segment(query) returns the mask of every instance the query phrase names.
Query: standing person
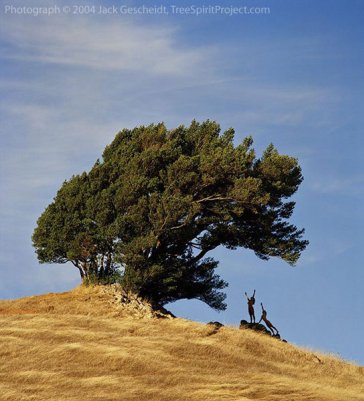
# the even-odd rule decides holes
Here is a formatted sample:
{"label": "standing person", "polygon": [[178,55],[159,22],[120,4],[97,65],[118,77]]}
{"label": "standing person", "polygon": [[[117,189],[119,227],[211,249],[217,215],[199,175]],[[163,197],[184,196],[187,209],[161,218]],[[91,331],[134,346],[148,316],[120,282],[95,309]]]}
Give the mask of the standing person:
{"label": "standing person", "polygon": [[245,293],[246,299],[247,297],[248,305],[248,310],[250,318],[250,323],[255,323],[255,314],[254,310],[255,298],[255,294],[256,290],[254,289],[253,295],[249,298],[246,292]]}
{"label": "standing person", "polygon": [[[278,331],[273,325],[267,318],[267,312],[264,308],[262,303],[261,302],[262,311],[262,315],[260,321],[258,322],[259,324],[262,320],[264,321],[266,325],[272,333],[273,336],[279,335],[279,333]],[[274,329],[277,332],[275,333],[274,334]]]}

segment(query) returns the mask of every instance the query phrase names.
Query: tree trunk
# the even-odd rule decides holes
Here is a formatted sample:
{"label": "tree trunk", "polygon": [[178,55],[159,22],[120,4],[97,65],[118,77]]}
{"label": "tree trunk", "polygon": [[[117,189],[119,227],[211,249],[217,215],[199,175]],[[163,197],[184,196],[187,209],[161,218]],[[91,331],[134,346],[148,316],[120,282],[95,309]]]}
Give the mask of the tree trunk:
{"label": "tree trunk", "polygon": [[80,274],[82,280],[84,280],[85,276],[85,272],[84,271],[80,265],[79,261],[72,261],[72,264],[79,270]]}

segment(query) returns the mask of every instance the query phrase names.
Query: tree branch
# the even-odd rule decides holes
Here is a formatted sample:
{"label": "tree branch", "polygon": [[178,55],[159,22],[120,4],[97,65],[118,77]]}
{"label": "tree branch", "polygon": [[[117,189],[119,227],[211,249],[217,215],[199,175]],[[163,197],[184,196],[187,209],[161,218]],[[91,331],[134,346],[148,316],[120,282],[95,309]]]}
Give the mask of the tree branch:
{"label": "tree branch", "polygon": [[192,263],[194,263],[198,261],[204,257],[208,252],[216,248],[219,245],[211,245],[211,246],[204,248],[194,257],[191,259]]}
{"label": "tree branch", "polygon": [[205,198],[194,201],[197,203],[200,203],[210,201],[236,201],[236,199],[230,197],[226,197],[220,196],[212,195]]}

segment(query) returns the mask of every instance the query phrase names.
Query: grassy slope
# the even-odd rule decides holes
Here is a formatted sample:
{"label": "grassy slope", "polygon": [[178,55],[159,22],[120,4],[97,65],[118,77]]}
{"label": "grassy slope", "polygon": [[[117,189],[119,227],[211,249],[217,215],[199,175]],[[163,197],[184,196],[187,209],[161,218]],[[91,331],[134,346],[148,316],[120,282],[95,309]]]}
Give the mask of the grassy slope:
{"label": "grassy slope", "polygon": [[283,400],[336,400],[341,401],[364,400],[364,368],[347,363],[333,357],[315,354],[251,331],[223,328],[213,335],[211,327],[182,319],[167,320],[139,319],[128,316],[112,304],[112,297],[102,293],[96,288],[80,288],[67,293],[25,298],[13,301],[0,301],[0,400],[50,400],[55,401],[80,400],[144,400],[148,401],[181,400]]}

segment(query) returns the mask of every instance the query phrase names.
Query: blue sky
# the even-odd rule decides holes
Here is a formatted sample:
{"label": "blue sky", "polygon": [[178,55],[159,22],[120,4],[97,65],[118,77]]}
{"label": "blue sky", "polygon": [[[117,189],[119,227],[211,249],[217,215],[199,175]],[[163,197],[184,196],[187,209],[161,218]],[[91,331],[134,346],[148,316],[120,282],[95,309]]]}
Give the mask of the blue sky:
{"label": "blue sky", "polygon": [[[259,154],[271,142],[283,153],[298,157],[305,179],[295,198],[297,205],[292,221],[305,229],[310,245],[294,269],[278,259],[263,262],[247,250],[227,251],[219,248],[212,254],[220,260],[219,274],[231,284],[227,290],[228,310],[217,314],[198,301],[179,301],[169,308],[180,316],[202,321],[217,320],[235,326],[248,315],[243,293],[257,289],[257,301],[264,303],[270,319],[288,341],[314,349],[319,349],[364,364],[364,292],[364,276],[362,246],[364,165],[362,128],[364,124],[363,101],[364,41],[364,4],[360,1],[329,1],[232,0],[228,5],[271,8],[268,15],[161,15],[72,15],[36,16],[5,13],[5,5],[40,7],[55,4],[47,1],[0,1],[0,143],[1,147],[0,168],[1,219],[0,234],[0,298],[5,299],[71,289],[80,282],[76,268],[66,265],[38,265],[30,239],[38,217],[50,202],[64,179],[89,169],[119,129],[163,121],[171,128],[193,120],[215,119],[225,129],[232,126],[236,129],[236,144],[251,133]],[[170,5],[174,2],[122,2],[115,0],[95,3],[78,1],[79,4],[114,5]],[[222,2],[177,1],[178,5],[207,5],[228,4]],[[73,6],[73,2],[57,1],[58,7]]]}

